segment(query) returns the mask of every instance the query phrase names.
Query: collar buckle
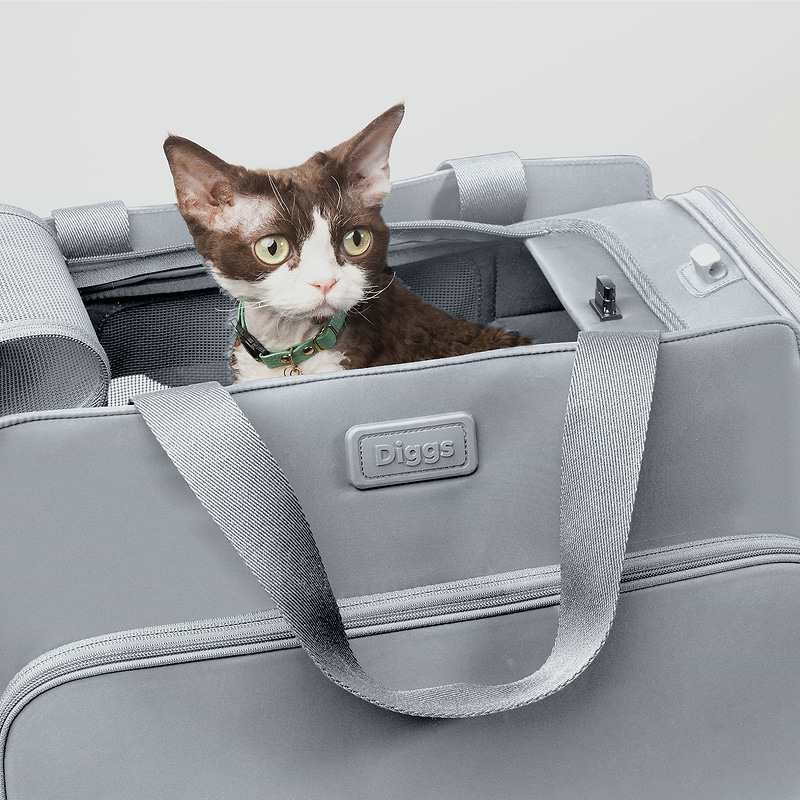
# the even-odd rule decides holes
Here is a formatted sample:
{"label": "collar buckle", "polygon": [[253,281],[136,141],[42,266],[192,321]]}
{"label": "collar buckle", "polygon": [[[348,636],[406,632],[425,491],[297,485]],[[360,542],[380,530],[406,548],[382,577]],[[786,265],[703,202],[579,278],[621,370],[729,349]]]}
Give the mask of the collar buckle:
{"label": "collar buckle", "polygon": [[340,331],[330,323],[326,323],[321,329],[313,338],[310,343],[315,347],[315,352],[333,348],[337,342],[340,334]]}

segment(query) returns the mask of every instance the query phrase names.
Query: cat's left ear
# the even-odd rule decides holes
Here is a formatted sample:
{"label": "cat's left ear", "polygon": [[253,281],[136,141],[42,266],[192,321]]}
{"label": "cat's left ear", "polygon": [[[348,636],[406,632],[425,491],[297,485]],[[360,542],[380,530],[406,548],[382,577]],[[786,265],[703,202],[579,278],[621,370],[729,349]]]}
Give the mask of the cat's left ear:
{"label": "cat's left ear", "polygon": [[391,185],[390,180],[389,159],[391,144],[403,118],[405,109],[404,104],[400,103],[389,109],[378,117],[352,138],[330,151],[331,155],[343,164],[349,176],[349,188],[360,195],[363,203],[368,207],[380,206],[390,191]]}

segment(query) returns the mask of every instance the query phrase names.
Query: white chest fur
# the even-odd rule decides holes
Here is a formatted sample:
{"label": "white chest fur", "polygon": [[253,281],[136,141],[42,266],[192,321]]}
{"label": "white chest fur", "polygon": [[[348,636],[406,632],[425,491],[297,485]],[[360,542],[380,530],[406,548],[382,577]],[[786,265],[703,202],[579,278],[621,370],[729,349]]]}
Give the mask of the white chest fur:
{"label": "white chest fur", "polygon": [[[272,314],[248,312],[247,321],[248,330],[271,352],[288,349],[298,343],[315,335],[319,329],[318,325],[302,320],[281,319]],[[271,368],[253,358],[240,343],[234,350],[236,369],[238,381],[257,380],[288,377],[286,368]],[[346,368],[341,363],[347,359],[345,353],[336,350],[320,351],[299,366],[303,374],[313,374],[342,371]]]}

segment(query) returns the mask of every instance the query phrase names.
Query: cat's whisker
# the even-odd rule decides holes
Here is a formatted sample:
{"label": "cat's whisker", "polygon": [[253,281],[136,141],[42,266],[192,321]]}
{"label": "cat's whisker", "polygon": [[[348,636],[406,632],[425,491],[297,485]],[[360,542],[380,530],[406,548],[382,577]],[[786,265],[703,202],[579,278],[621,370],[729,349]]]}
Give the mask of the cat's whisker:
{"label": "cat's whisker", "polygon": [[342,190],[340,185],[338,181],[335,176],[332,175],[330,176],[336,185],[338,190],[337,210],[341,212],[342,198]]}
{"label": "cat's whisker", "polygon": [[279,209],[276,209],[275,212],[277,218],[286,221],[287,223],[291,221],[282,213],[281,213]]}
{"label": "cat's whisker", "polygon": [[[356,307],[352,307],[347,313],[348,317],[352,311],[360,316],[366,320],[369,324],[374,325],[374,323],[360,310]],[[363,310],[365,311],[369,309],[369,305]]]}
{"label": "cat's whisker", "polygon": [[381,289],[370,292],[365,293],[365,299],[369,300],[373,300],[388,289],[394,281],[397,273],[393,273],[391,279],[386,286]]}
{"label": "cat's whisker", "polygon": [[268,175],[268,179],[271,187],[276,196],[280,204],[284,209],[288,213],[290,213],[288,208],[276,186],[271,175]]}

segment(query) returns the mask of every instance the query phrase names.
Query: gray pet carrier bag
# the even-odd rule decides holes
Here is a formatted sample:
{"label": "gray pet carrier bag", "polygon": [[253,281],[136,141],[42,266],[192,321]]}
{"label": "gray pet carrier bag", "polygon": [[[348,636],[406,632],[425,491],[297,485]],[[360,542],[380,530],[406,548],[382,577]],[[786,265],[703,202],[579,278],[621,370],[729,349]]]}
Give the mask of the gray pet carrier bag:
{"label": "gray pet carrier bag", "polygon": [[0,207],[0,686],[0,797],[4,800],[260,800],[264,798],[544,798],[794,799],[800,796],[800,431],[800,278],[721,194],[705,187],[658,201],[646,165],[632,157],[522,161],[511,153],[447,162],[431,175],[396,183],[384,212],[392,228],[390,262],[405,285],[455,315],[534,336],[535,345],[445,360],[230,386],[226,357],[232,304],[206,275],[175,206],[128,209],[119,202],[57,210],[47,220],[11,206]]}

